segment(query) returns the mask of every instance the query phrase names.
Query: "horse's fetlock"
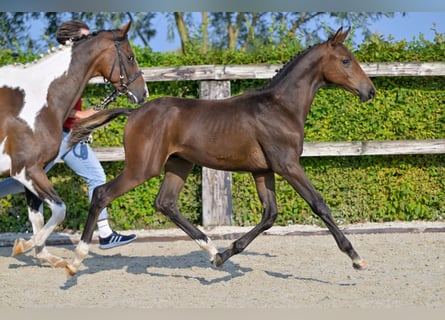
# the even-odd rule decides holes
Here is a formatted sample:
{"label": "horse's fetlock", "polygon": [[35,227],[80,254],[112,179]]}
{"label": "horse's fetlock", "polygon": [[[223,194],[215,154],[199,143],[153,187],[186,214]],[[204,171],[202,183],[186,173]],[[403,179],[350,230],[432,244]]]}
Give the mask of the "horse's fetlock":
{"label": "horse's fetlock", "polygon": [[222,267],[222,266],[224,262],[222,258],[222,255],[219,253],[217,253],[210,261],[212,265],[219,268]]}
{"label": "horse's fetlock", "polygon": [[269,218],[265,220],[264,227],[263,225],[264,230],[267,230],[271,228],[274,224],[276,217],[276,215],[274,216],[267,217]]}
{"label": "horse's fetlock", "polygon": [[244,248],[243,248],[239,245],[238,241],[235,241],[229,245],[229,250],[230,250],[232,255],[238,254],[238,253],[242,252]]}
{"label": "horse's fetlock", "polygon": [[75,252],[76,256],[82,260],[88,255],[89,249],[89,244],[83,241],[80,241],[75,250]]}

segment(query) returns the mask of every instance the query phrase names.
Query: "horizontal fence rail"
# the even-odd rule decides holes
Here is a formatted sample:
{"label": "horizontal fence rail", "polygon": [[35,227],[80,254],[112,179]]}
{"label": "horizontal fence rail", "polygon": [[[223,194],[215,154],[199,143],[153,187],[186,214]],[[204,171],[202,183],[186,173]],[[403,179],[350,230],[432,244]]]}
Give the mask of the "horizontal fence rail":
{"label": "horizontal fence rail", "polygon": [[[230,80],[253,79],[271,79],[283,65],[279,64],[261,64],[259,65],[208,65],[165,67],[156,67],[142,68],[144,78],[146,82],[169,81],[200,81],[200,99],[222,99],[230,96]],[[445,154],[445,138],[435,140],[418,140],[376,141],[304,142],[302,157],[349,156],[402,155],[429,154]],[[203,198],[202,202],[203,210],[203,226],[208,227],[219,225],[231,225],[231,173],[211,169],[203,168],[202,172]],[[383,62],[381,63],[360,63],[363,69],[369,77],[422,76],[445,76],[445,62],[413,62],[389,63]],[[93,148],[100,161],[123,161],[125,157],[123,147],[100,147]],[[92,78],[89,83],[104,83],[103,78]]]}
{"label": "horizontal fence rail", "polygon": [[[192,80],[196,81],[213,80],[229,80],[252,79],[271,79],[283,65],[279,64],[260,64],[258,65],[202,65],[188,66],[166,67],[157,67],[141,68],[143,72],[143,76],[146,82]],[[379,63],[361,63],[361,66],[369,77],[398,76],[445,76],[445,62],[418,62],[392,63],[381,62]],[[104,83],[103,79],[99,77],[91,79],[90,83]]]}
{"label": "horizontal fence rail", "polygon": [[[405,140],[383,141],[362,141],[340,142],[304,142],[302,157],[322,157],[345,156],[389,155],[406,155],[429,154],[445,154],[445,139],[436,139],[432,140]],[[95,147],[93,149],[99,160],[105,162],[121,161],[125,160],[124,147]]]}

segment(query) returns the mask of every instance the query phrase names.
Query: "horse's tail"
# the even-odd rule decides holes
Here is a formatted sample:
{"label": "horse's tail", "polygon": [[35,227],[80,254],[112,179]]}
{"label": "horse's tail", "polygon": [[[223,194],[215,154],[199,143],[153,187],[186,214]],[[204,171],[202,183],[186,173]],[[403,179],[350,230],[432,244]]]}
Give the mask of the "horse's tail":
{"label": "horse's tail", "polygon": [[113,109],[109,109],[103,110],[87,118],[78,121],[74,127],[72,131],[70,139],[68,144],[70,149],[74,145],[78,143],[90,135],[92,131],[105,125],[117,117],[123,115],[128,116],[136,109],[120,108]]}

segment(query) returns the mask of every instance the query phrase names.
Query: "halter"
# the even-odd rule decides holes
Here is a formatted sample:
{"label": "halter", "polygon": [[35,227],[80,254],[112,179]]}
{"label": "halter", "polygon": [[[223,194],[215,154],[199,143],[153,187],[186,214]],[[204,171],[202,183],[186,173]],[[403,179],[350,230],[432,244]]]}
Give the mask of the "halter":
{"label": "halter", "polygon": [[[118,96],[126,94],[129,95],[128,87],[131,83],[135,81],[135,80],[144,73],[140,70],[130,77],[129,76],[122,57],[120,48],[121,42],[119,39],[114,41],[116,49],[116,55],[114,59],[108,79],[110,79],[114,71],[117,61],[119,61],[119,74],[120,86],[121,90],[116,89],[100,103],[93,108],[96,110],[100,110],[104,109],[111,103],[115,101]],[[124,83],[124,74],[128,81]],[[116,38],[114,32],[113,30],[113,37]],[[105,79],[106,83],[110,81]]]}

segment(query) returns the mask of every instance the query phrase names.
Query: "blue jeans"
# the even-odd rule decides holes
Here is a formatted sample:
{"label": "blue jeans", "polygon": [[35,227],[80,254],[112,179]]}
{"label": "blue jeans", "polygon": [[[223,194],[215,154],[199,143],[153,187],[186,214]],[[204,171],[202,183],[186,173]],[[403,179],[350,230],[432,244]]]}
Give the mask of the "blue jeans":
{"label": "blue jeans", "polygon": [[[77,144],[71,149],[67,149],[67,145],[70,137],[70,133],[62,132],[62,140],[59,152],[55,159],[50,162],[45,168],[45,172],[48,172],[59,160],[63,160],[76,174],[84,179],[88,186],[89,196],[89,200],[91,201],[93,192],[96,187],[105,183],[106,179],[105,173],[100,162],[88,144],[84,143]],[[15,194],[25,192],[23,185],[13,178],[9,177],[0,182],[0,197],[3,197],[9,194]],[[108,214],[105,208],[99,215],[98,220],[107,219]]]}

